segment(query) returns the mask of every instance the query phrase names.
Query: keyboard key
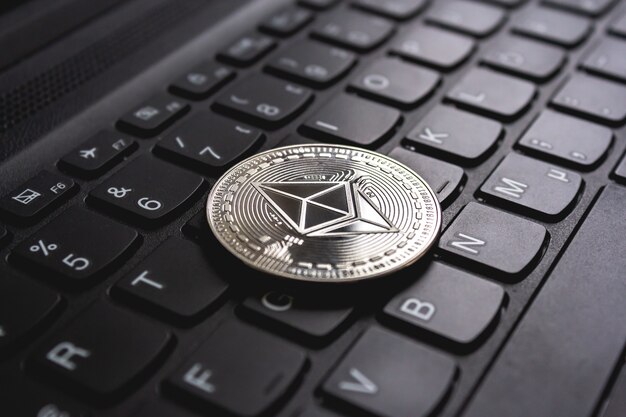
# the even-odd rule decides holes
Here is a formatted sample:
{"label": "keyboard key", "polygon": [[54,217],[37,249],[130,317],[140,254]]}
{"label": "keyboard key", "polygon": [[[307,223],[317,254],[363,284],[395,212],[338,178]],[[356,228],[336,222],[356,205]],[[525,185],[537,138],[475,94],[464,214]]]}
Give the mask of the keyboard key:
{"label": "keyboard key", "polygon": [[615,35],[626,37],[626,12],[622,12],[617,18],[613,20],[609,27],[610,34],[611,33]]}
{"label": "keyboard key", "polygon": [[352,310],[350,307],[327,299],[321,300],[315,297],[308,297],[304,294],[298,295],[293,295],[279,291],[266,291],[258,295],[247,297],[242,304],[246,316],[262,324],[276,325],[279,331],[291,332],[299,340],[317,341],[331,335],[340,325],[346,321]]}
{"label": "keyboard key", "polygon": [[240,66],[248,66],[253,64],[267,54],[276,47],[276,43],[271,37],[260,34],[252,33],[241,37],[219,53],[218,58],[230,64]]}
{"label": "keyboard key", "polygon": [[446,98],[460,106],[495,117],[506,120],[514,119],[528,108],[537,91],[535,85],[527,81],[517,79],[488,70],[476,67],[469,72],[447,93]]}
{"label": "keyboard key", "polygon": [[406,139],[409,144],[418,146],[425,151],[465,163],[474,163],[482,159],[493,150],[498,139],[502,136],[503,128],[501,124],[495,121],[471,114],[451,107],[437,106],[426,115],[408,134]]}
{"label": "keyboard key", "polygon": [[587,19],[556,11],[547,8],[535,7],[523,11],[513,23],[512,30],[517,33],[544,41],[554,43],[566,47],[572,47],[578,45],[588,36],[591,31],[591,24]]}
{"label": "keyboard key", "polygon": [[538,217],[554,221],[560,218],[573,206],[582,185],[582,180],[581,176],[573,172],[565,170],[547,163],[514,153],[509,153],[492,173],[479,190],[487,197],[495,198],[494,202],[519,210],[525,213],[529,211]]}
{"label": "keyboard key", "polygon": [[25,279],[4,274],[0,279],[0,352],[6,352],[7,349],[11,349],[20,344],[38,328],[60,307],[61,297],[56,293],[42,286]]}
{"label": "keyboard key", "polygon": [[332,141],[348,142],[358,146],[371,146],[389,136],[394,127],[399,123],[401,115],[397,110],[349,95],[341,94],[320,108],[302,127],[313,136]]}
{"label": "keyboard key", "polygon": [[260,29],[270,34],[283,37],[291,35],[302,29],[305,26],[313,19],[313,13],[305,9],[291,7],[282,10],[272,16],[261,24]]}
{"label": "keyboard key", "polygon": [[588,169],[597,164],[606,153],[612,142],[613,133],[610,129],[547,109],[538,117],[520,139],[518,143],[520,147],[546,159],[555,159],[562,163],[584,169]]}
{"label": "keyboard key", "polygon": [[392,33],[394,29],[393,25],[389,21],[376,17],[372,17],[362,13],[350,11],[340,11],[329,16],[324,20],[315,25],[312,34],[314,37],[333,44],[355,50],[359,52],[366,52],[378,46],[386,40]]}
{"label": "keyboard key", "polygon": [[274,127],[285,123],[304,109],[312,99],[313,95],[308,89],[261,74],[254,74],[230,87],[218,96],[215,104],[216,108],[244,119],[263,126]]}
{"label": "keyboard key", "polygon": [[116,261],[133,248],[138,236],[136,231],[95,213],[73,205],[33,235],[21,243],[13,250],[12,255],[26,266],[35,267],[60,276],[76,284],[113,267]]}
{"label": "keyboard key", "polygon": [[605,400],[602,409],[602,417],[622,417],[626,412],[626,398],[621,394],[626,392],[626,368],[622,363],[620,372],[611,388],[611,392]]}
{"label": "keyboard key", "polygon": [[430,185],[437,196],[439,202],[444,207],[450,204],[458,194],[465,181],[465,175],[463,169],[455,165],[419,154],[397,146],[389,155],[389,156],[412,169],[418,174]]}
{"label": "keyboard key", "polygon": [[[583,417],[593,415],[605,393],[605,389],[615,373],[617,364],[623,363],[626,332],[623,319],[626,315],[626,305],[624,301],[624,272],[626,268],[626,257],[617,255],[626,253],[626,222],[613,220],[626,218],[626,188],[610,184],[602,192],[536,297],[531,304],[483,382],[464,416],[473,417],[506,415],[512,417],[549,417],[556,416]],[[510,404],[524,405],[511,408]]]}
{"label": "keyboard key", "polygon": [[371,415],[383,417],[427,417],[442,402],[451,385],[457,367],[451,358],[398,335],[376,328],[371,328],[363,334],[326,380],[322,388],[326,395],[357,408]]}
{"label": "keyboard key", "polygon": [[427,0],[353,0],[352,4],[356,7],[360,8],[364,10],[390,18],[398,20],[405,20],[414,16],[427,5]]}
{"label": "keyboard key", "polygon": [[129,138],[110,131],[101,131],[89,139],[62,158],[59,163],[60,167],[78,175],[89,178],[93,178],[103,174],[120,162],[137,148],[137,143]]}
{"label": "keyboard key", "polygon": [[481,204],[470,202],[459,214],[441,237],[439,244],[440,250],[447,252],[464,267],[473,265],[479,268],[490,270],[495,272],[498,279],[506,280],[508,276],[520,275],[535,260],[539,257],[542,248],[548,237],[546,229],[541,225]]}
{"label": "keyboard key", "polygon": [[206,406],[225,410],[235,415],[254,416],[263,412],[285,394],[291,388],[302,371],[306,360],[305,353],[281,340],[253,328],[234,322],[221,325],[197,351],[189,356],[189,360],[167,380],[167,387],[181,397],[194,400]]}
{"label": "keyboard key", "polygon": [[203,178],[199,176],[148,156],[136,159],[102,183],[91,192],[89,197],[94,203],[102,205],[119,214],[125,214],[139,222],[146,223],[153,223],[171,216],[176,212],[184,208],[189,201],[200,191],[204,183]]}
{"label": "keyboard key", "polygon": [[173,237],[167,240],[115,285],[113,292],[126,299],[132,304],[136,301],[155,308],[176,319],[186,320],[194,318],[215,304],[223,295],[227,287],[226,283],[219,278],[206,253],[197,245],[189,241]]}
{"label": "keyboard key", "polygon": [[227,67],[214,62],[204,62],[182,75],[171,84],[170,89],[171,92],[184,98],[195,100],[201,100],[207,98],[230,81],[236,77],[235,72]]}
{"label": "keyboard key", "polygon": [[558,8],[591,16],[598,16],[605,13],[610,8],[614,5],[616,0],[546,0],[542,0],[547,4]]}
{"label": "keyboard key", "polygon": [[89,417],[91,415],[84,406],[79,405],[67,396],[24,378],[23,374],[19,376],[9,375],[5,375],[11,383],[9,387],[3,387],[3,412],[8,416],[41,417]]}
{"label": "keyboard key", "polygon": [[613,175],[618,181],[622,183],[626,183],[626,156],[623,156],[621,160],[616,168],[613,173]]}
{"label": "keyboard key", "polygon": [[582,63],[582,67],[587,71],[599,75],[614,79],[619,81],[626,82],[626,42],[616,40],[609,38],[605,38],[586,57]]}
{"label": "keyboard key", "polygon": [[20,221],[32,221],[37,219],[50,212],[70,197],[75,189],[75,183],[70,179],[60,175],[44,170],[5,196],[0,201],[0,209],[7,214],[8,217]]}
{"label": "keyboard key", "polygon": [[337,4],[339,0],[299,0],[298,3],[304,6],[312,8],[318,10],[322,10],[327,9]]}
{"label": "keyboard key", "polygon": [[208,111],[203,111],[195,114],[160,140],[155,147],[155,152],[170,158],[174,161],[179,162],[184,167],[194,166],[204,170],[221,169],[240,159],[258,147],[262,142],[263,134],[258,130],[217,115]]}
{"label": "keyboard key", "polygon": [[565,53],[559,48],[529,40],[517,37],[508,37],[499,41],[496,45],[492,46],[486,54],[482,57],[482,62],[494,68],[538,82],[545,81],[557,73],[562,67],[565,62]]}
{"label": "keyboard key", "polygon": [[405,59],[431,66],[441,70],[449,70],[459,65],[467,59],[472,53],[476,47],[474,39],[436,28],[425,26],[418,26],[408,31],[391,44],[391,53],[398,55]]}
{"label": "keyboard key", "polygon": [[504,12],[498,8],[470,1],[455,1],[436,3],[426,16],[427,21],[447,28],[478,37],[483,37],[492,33],[504,22],[505,16]]}
{"label": "keyboard key", "polygon": [[102,400],[122,394],[124,389],[143,375],[162,355],[170,340],[168,333],[142,318],[107,304],[99,302],[80,314],[75,321],[40,345],[31,356],[30,363],[42,372],[59,381],[67,381],[74,388],[91,396],[95,400]]}
{"label": "keyboard key", "polygon": [[340,49],[324,45],[314,41],[304,40],[296,43],[285,49],[281,49],[268,63],[267,70],[280,76],[315,87],[325,87],[335,82],[346,74],[356,63],[356,59],[353,53]]}
{"label": "keyboard key", "polygon": [[554,106],[564,111],[585,117],[603,123],[614,125],[620,124],[626,121],[626,86],[612,82],[581,74],[575,74],[557,93],[553,98],[551,102]]}
{"label": "keyboard key", "polygon": [[171,125],[189,111],[190,106],[186,103],[167,94],[163,93],[153,97],[128,113],[119,120],[117,124],[118,128],[133,135],[141,137],[151,137],[157,135]]}
{"label": "keyboard key", "polygon": [[395,319],[411,331],[427,331],[439,337],[465,346],[474,342],[485,333],[498,316],[506,293],[499,285],[437,262],[433,262],[414,284],[393,298],[384,308],[385,314]]}
{"label": "keyboard key", "polygon": [[350,83],[350,87],[362,95],[386,103],[403,108],[415,106],[431,94],[440,81],[440,76],[435,72],[431,70],[404,63],[396,59],[385,58],[374,62],[367,67]]}

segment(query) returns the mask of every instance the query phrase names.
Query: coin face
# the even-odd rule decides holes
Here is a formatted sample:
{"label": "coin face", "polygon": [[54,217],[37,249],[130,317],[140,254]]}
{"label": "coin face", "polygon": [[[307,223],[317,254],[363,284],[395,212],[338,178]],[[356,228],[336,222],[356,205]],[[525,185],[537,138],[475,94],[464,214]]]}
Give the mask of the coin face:
{"label": "coin face", "polygon": [[435,241],[441,227],[441,212],[436,196],[424,180],[406,166],[375,152],[340,145],[297,145],[270,150],[244,160],[225,173],[213,187],[207,202],[207,218],[213,233],[227,249],[247,264],[266,273],[299,280],[333,282],[348,282],[380,276],[404,268],[424,255]]}

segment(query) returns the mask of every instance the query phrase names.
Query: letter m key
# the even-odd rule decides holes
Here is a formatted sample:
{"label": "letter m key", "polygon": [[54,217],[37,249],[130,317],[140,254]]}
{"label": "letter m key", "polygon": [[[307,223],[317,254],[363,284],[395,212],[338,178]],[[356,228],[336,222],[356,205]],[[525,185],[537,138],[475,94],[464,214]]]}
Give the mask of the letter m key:
{"label": "letter m key", "polygon": [[493,190],[500,193],[515,198],[521,198],[523,194],[528,187],[528,185],[512,179],[506,177],[502,177],[500,181],[505,185],[500,185],[494,186]]}

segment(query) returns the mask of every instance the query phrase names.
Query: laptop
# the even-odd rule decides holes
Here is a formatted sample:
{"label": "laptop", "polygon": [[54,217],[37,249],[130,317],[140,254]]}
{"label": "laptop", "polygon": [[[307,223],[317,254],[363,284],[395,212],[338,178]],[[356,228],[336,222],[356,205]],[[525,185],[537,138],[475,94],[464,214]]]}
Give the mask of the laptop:
{"label": "laptop", "polygon": [[[0,6],[0,415],[8,417],[621,417],[626,415],[626,3],[621,0],[9,0]],[[364,273],[354,283],[292,278],[289,274],[272,274],[273,260],[254,265],[242,261],[247,250],[287,257],[311,241],[321,252],[316,269],[333,268],[336,253],[329,249],[368,235],[372,243],[349,255],[372,252],[401,227],[397,219],[386,212],[392,200],[405,192],[390,165],[426,185],[433,212],[422,218],[423,206],[413,216],[419,225],[436,215],[431,243],[409,262],[398,258],[386,274]],[[229,193],[264,168],[288,160],[301,174],[300,189],[274,179],[258,179],[238,212]],[[386,190],[344,168],[325,174],[340,159],[360,162],[391,181]],[[270,233],[253,240],[235,221],[278,225],[289,234]],[[299,217],[305,205],[331,219],[312,226]],[[227,211],[225,224],[210,221],[216,209]],[[321,157],[315,165],[299,165],[294,160]],[[300,261],[297,278],[313,266]],[[356,262],[344,267],[349,275],[360,270]],[[249,216],[255,203],[261,220]]]}

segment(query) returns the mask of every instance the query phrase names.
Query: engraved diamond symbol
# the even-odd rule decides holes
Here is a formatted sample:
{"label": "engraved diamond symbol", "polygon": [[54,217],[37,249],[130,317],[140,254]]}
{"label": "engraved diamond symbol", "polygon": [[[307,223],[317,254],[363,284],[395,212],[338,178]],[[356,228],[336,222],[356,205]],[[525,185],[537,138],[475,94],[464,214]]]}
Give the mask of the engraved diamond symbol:
{"label": "engraved diamond symbol", "polygon": [[359,189],[357,185],[347,181],[335,182],[294,181],[290,182],[275,182],[253,183],[254,187],[259,191],[274,210],[292,227],[302,235],[323,237],[340,236],[375,233],[389,233],[398,231],[374,203]]}

